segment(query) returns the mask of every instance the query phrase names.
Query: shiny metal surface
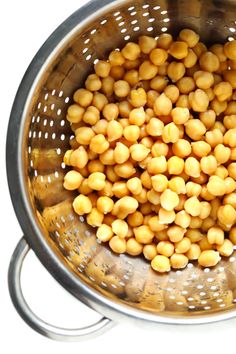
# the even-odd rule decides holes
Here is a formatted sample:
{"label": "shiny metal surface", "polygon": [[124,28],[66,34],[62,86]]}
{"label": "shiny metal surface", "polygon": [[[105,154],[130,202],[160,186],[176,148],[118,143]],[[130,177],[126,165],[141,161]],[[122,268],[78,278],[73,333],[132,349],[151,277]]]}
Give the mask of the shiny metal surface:
{"label": "shiny metal surface", "polygon": [[84,219],[75,215],[71,207],[71,194],[63,190],[62,183],[65,167],[62,161],[63,153],[67,150],[71,133],[65,115],[72,93],[83,84],[84,79],[91,69],[95,58],[105,58],[109,50],[122,46],[127,40],[135,40],[139,35],[148,33],[155,36],[166,31],[176,33],[180,28],[189,27],[197,30],[206,42],[224,41],[233,36],[236,29],[236,1],[201,0],[185,1],[145,0],[110,1],[106,0],[102,2],[92,1],[75,13],[54,32],[37,54],[26,73],[16,97],[9,125],[7,144],[7,165],[9,185],[16,213],[28,242],[44,265],[59,282],[76,297],[109,318],[116,320],[136,320],[152,322],[187,324],[206,323],[234,317],[236,313],[236,261],[235,254],[228,260],[222,260],[216,268],[203,270],[193,263],[181,271],[172,271],[166,275],[160,275],[152,271],[144,259],[114,254],[107,248],[98,244],[93,230],[84,223]]}
{"label": "shiny metal surface", "polygon": [[103,318],[96,323],[86,327],[73,329],[60,328],[49,324],[45,322],[35,315],[29,307],[23,295],[21,287],[21,271],[23,262],[25,257],[30,249],[30,248],[25,239],[23,237],[19,242],[13,254],[9,269],[8,277],[9,283],[9,287],[11,298],[17,310],[23,319],[34,329],[38,332],[47,337],[51,339],[59,340],[64,341],[78,341],[82,339],[88,339],[95,336],[103,333],[107,330],[111,328],[113,324],[109,319]]}

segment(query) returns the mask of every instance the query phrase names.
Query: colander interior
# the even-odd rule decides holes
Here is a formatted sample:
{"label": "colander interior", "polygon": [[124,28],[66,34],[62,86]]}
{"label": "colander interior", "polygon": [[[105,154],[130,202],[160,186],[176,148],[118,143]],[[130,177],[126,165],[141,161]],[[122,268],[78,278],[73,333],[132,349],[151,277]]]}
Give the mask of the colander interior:
{"label": "colander interior", "polygon": [[66,109],[71,102],[73,92],[82,85],[85,77],[92,69],[95,59],[105,58],[110,50],[123,46],[125,42],[135,39],[142,34],[157,36],[161,33],[168,32],[175,34],[180,28],[187,27],[194,29],[201,35],[203,41],[209,42],[224,41],[233,38],[236,30],[236,3],[232,1],[150,1],[135,0],[137,1],[116,1],[111,7],[107,6],[91,18],[86,19],[83,24],[77,26],[68,37],[63,39],[60,50],[42,72],[32,96],[31,107],[28,111],[25,122],[26,152],[25,157],[27,183],[33,212],[36,220],[40,223],[42,236],[57,248],[62,258],[78,277],[91,288],[110,298],[135,308],[165,316],[194,316],[220,312],[233,309],[236,303],[236,259],[234,253],[227,261],[223,260],[213,269],[201,269],[194,263],[189,263],[186,269],[171,272],[165,275],[161,275],[151,270],[149,264],[141,257],[131,257],[127,255],[117,255],[97,240],[93,229],[87,226],[84,218],[74,214],[70,203],[74,194],[63,189],[63,177],[66,170],[63,160],[64,153],[69,147],[69,140],[73,136],[66,118]]}

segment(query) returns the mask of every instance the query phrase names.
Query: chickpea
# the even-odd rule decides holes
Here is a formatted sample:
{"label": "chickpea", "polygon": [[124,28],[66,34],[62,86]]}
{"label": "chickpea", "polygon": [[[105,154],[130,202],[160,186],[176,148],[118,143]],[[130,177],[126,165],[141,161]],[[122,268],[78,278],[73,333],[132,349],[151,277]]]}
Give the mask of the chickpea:
{"label": "chickpea", "polygon": [[126,253],[130,254],[128,255],[136,256],[142,253],[143,251],[143,245],[142,245],[135,240],[135,238],[131,237],[133,238],[129,238],[126,245]]}
{"label": "chickpea", "polygon": [[183,210],[184,206],[184,204],[187,199],[186,195],[182,194],[180,194],[179,197],[179,203],[175,209],[176,211],[180,211]]}
{"label": "chickpea", "polygon": [[82,121],[83,115],[85,111],[85,109],[77,104],[74,104],[69,106],[67,112],[67,117],[66,115],[67,120],[71,123],[78,123]]}
{"label": "chickpea", "polygon": [[173,57],[177,59],[181,59],[185,58],[188,54],[188,46],[185,42],[179,41],[175,41],[177,42],[174,42],[170,45],[169,52]]}
{"label": "chickpea", "polygon": [[132,109],[132,108],[131,104],[127,101],[122,101],[118,103],[119,112],[121,117],[124,118],[128,118],[130,113]]}
{"label": "chickpea", "polygon": [[[199,242],[203,238],[203,234],[199,231],[200,230],[196,228],[192,229],[194,228],[189,228],[186,233],[185,236],[190,239],[191,243]],[[191,223],[190,224],[191,226]]]}
{"label": "chickpea", "polygon": [[197,244],[191,244],[190,248],[186,253],[187,258],[190,260],[197,260],[199,257],[201,253],[201,250],[199,245]]}
{"label": "chickpea", "polygon": [[232,227],[229,233],[229,238],[231,242],[235,245],[236,243],[236,227]]}
{"label": "chickpea", "polygon": [[232,192],[236,190],[236,182],[233,178],[229,177],[226,177],[224,181],[225,182],[226,190],[226,194],[232,193]]}
{"label": "chickpea", "polygon": [[235,148],[231,148],[230,159],[234,161],[236,160],[236,146]]}
{"label": "chickpea", "polygon": [[134,161],[138,161],[139,162],[144,160],[148,155],[150,151],[150,149],[146,148],[147,147],[142,144],[133,144],[130,148],[130,152],[131,156]]}
{"label": "chickpea", "polygon": [[151,216],[148,221],[148,225],[150,229],[154,232],[159,232],[163,231],[166,227],[165,225],[161,224],[160,225],[159,218],[158,216]]}
{"label": "chickpea", "polygon": [[150,80],[152,79],[157,75],[158,71],[158,67],[151,62],[152,61],[146,60],[140,65],[139,70],[139,78],[142,80]]}
{"label": "chickpea", "polygon": [[211,250],[203,250],[201,254],[199,258],[198,257],[198,262],[201,266],[206,267],[212,267],[216,265],[220,260],[221,259],[219,253],[219,252]]}
{"label": "chickpea", "polygon": [[218,129],[214,129],[210,131],[208,131],[206,132],[205,137],[206,142],[211,145],[212,149],[213,148],[218,145],[223,143],[223,139],[224,139],[222,132]]}
{"label": "chickpea", "polygon": [[99,77],[95,74],[92,74],[88,76],[85,82],[85,85],[86,89],[93,92],[93,91],[97,91],[101,89],[102,85],[102,83]]}
{"label": "chickpea", "polygon": [[106,196],[102,196],[98,198],[96,204],[97,204],[97,208],[101,213],[106,214],[111,212],[113,208],[114,204],[113,200],[110,198]]}
{"label": "chickpea", "polygon": [[119,182],[115,182],[112,186],[112,191],[117,198],[121,198],[128,195],[129,193],[129,192],[126,182],[122,181],[117,181]]}
{"label": "chickpea", "polygon": [[223,82],[223,81],[215,85],[213,90],[218,100],[218,101],[222,102],[227,100],[231,98],[233,91],[232,86],[227,82]]}
{"label": "chickpea", "polygon": [[105,172],[108,180],[112,182],[115,182],[119,180],[119,177],[114,170],[114,167],[110,165],[109,165],[107,166],[106,167]]}
{"label": "chickpea", "polygon": [[189,95],[185,95],[184,94],[180,95],[176,103],[176,107],[188,108],[190,111],[191,107],[189,97]]}
{"label": "chickpea", "polygon": [[171,242],[167,241],[162,241],[158,243],[157,248],[157,253],[162,255],[166,257],[171,257],[174,252],[174,246]]}
{"label": "chickpea", "polygon": [[[226,110],[224,112],[225,115],[235,115],[236,113],[236,106],[235,101],[232,101],[228,102],[228,104]],[[235,75],[234,79],[236,80],[236,70],[234,71]],[[231,85],[235,90],[236,86],[236,82],[234,86],[234,88],[232,84]],[[232,72],[232,71],[233,70],[229,71]]]}
{"label": "chickpea", "polygon": [[90,200],[87,196],[81,194],[75,198],[73,202],[73,206],[74,210],[78,215],[82,215],[90,213],[92,209],[92,204]]}
{"label": "chickpea", "polygon": [[83,177],[79,172],[72,170],[68,172],[67,172],[64,178],[64,183],[63,185],[65,189],[69,190],[73,190],[78,189],[82,182],[83,178]]}
{"label": "chickpea", "polygon": [[114,165],[115,163],[114,157],[114,153],[113,149],[109,148],[109,149],[104,152],[105,153],[100,154],[99,158],[104,168],[104,165]]}
{"label": "chickpea", "polygon": [[84,194],[82,195],[87,195],[91,193],[92,191],[92,190],[88,185],[88,179],[84,179],[81,184],[79,188],[78,189],[79,193]]}
{"label": "chickpea", "polygon": [[110,239],[109,244],[110,248],[116,253],[121,254],[126,252],[126,241],[123,239],[117,236],[114,236]]}
{"label": "chickpea", "polygon": [[201,158],[200,162],[201,170],[206,174],[211,175],[216,171],[217,167],[217,161],[215,157],[211,155],[210,156],[206,156]]}
{"label": "chickpea", "polygon": [[100,241],[105,242],[109,241],[113,236],[113,232],[111,227],[105,224],[102,224],[102,225],[98,227],[96,234],[96,236]]}
{"label": "chickpea", "polygon": [[[185,74],[186,70],[184,64],[180,62],[176,62],[174,61],[169,64],[167,69],[167,73],[172,82],[176,82],[182,78]],[[159,69],[159,73],[160,75],[160,71]]]}
{"label": "chickpea", "polygon": [[208,155],[209,154],[211,150],[211,146],[207,143],[204,141],[199,141],[191,143],[193,152],[196,156],[200,157],[204,157]]}
{"label": "chickpea", "polygon": [[140,177],[142,184],[145,188],[150,189],[152,188],[152,182],[150,174],[149,175],[148,171],[144,171],[141,175]]}
{"label": "chickpea", "polygon": [[116,146],[114,150],[113,157],[115,162],[119,164],[121,164],[127,161],[128,160],[130,155],[129,148],[125,145],[120,142],[116,143]]}
{"label": "chickpea", "polygon": [[173,102],[171,103],[176,103],[177,99],[178,101],[179,95],[179,90],[177,86],[173,85],[169,85],[165,87],[164,92],[167,97]]}
{"label": "chickpea", "polygon": [[128,232],[128,225],[124,220],[120,220],[118,219],[114,221],[113,221],[111,225],[113,233],[121,238],[125,238],[127,236]]}
{"label": "chickpea", "polygon": [[215,123],[216,117],[216,115],[214,111],[212,110],[208,110],[204,112],[201,112],[199,115],[199,117],[200,119],[207,129],[208,129],[212,128]]}
{"label": "chickpea", "polygon": [[216,196],[220,196],[224,195],[226,191],[226,187],[224,182],[220,177],[216,176],[211,176],[207,184],[207,189],[212,195]]}
{"label": "chickpea", "polygon": [[120,51],[114,50],[115,51],[111,51],[109,55],[109,59],[108,57],[111,66],[114,66],[123,65],[125,61],[125,59],[121,53]]}
{"label": "chickpea", "polygon": [[133,213],[128,215],[127,220],[128,224],[132,227],[137,227],[142,225],[143,221],[143,215],[140,211],[136,211]]}
{"label": "chickpea", "polygon": [[228,204],[219,207],[217,214],[218,219],[220,222],[221,223],[227,226],[227,225],[231,225],[230,226],[234,224],[236,220],[236,213],[235,209],[232,205]]}
{"label": "chickpea", "polygon": [[185,169],[184,169],[186,174],[192,177],[196,178],[200,176],[200,164],[198,160],[196,158],[192,157],[188,157],[185,161]]}
{"label": "chickpea", "polygon": [[202,122],[198,119],[191,119],[186,122],[185,127],[186,134],[192,139],[195,140],[200,140],[206,132],[206,128]]}
{"label": "chickpea", "polygon": [[[125,72],[125,68],[122,66],[115,66],[111,67],[111,68],[109,76],[113,78],[116,82],[116,80],[120,80],[124,78]],[[126,79],[125,81],[127,81]]]}
{"label": "chickpea", "polygon": [[144,106],[147,102],[147,95],[145,90],[141,87],[140,88],[131,90],[130,95],[130,103],[131,103],[133,107],[140,107]]}
{"label": "chickpea", "polygon": [[130,125],[126,127],[125,127],[123,131],[123,136],[124,134],[125,139],[131,142],[133,142],[137,141],[140,135],[140,128],[138,126],[134,125]]}
{"label": "chickpea", "polygon": [[236,128],[236,115],[227,115],[229,116],[225,116],[223,120],[224,126],[228,129]]}
{"label": "chickpea", "polygon": [[96,153],[101,154],[106,151],[109,147],[109,143],[104,136],[105,135],[99,134],[98,134],[91,139],[89,147],[90,147],[91,151],[92,151]]}
{"label": "chickpea", "polygon": [[156,100],[154,104],[154,112],[158,115],[169,115],[172,109],[172,103],[170,99],[163,93],[156,99]]}
{"label": "chickpea", "polygon": [[204,90],[206,90],[212,87],[214,83],[214,77],[212,73],[210,72],[199,70],[194,73],[194,79],[198,88]]}
{"label": "chickpea", "polygon": [[151,262],[151,267],[155,270],[161,273],[164,273],[170,271],[170,263],[169,258],[161,255],[158,255],[154,257]]}
{"label": "chickpea", "polygon": [[157,192],[162,192],[167,188],[168,184],[168,180],[166,176],[161,174],[157,174],[157,175],[151,177],[151,182],[153,189]]}
{"label": "chickpea", "polygon": [[200,195],[201,191],[201,185],[198,184],[190,181],[186,183],[186,192],[188,197],[196,196],[197,198]]}
{"label": "chickpea", "polygon": [[236,147],[236,141],[235,143],[236,133],[236,128],[232,128],[234,129],[230,129],[225,133],[224,138],[224,144],[225,144],[231,147],[231,148]]}
{"label": "chickpea", "polygon": [[[146,103],[149,108],[153,108],[155,100],[156,100],[159,95],[159,93],[157,91],[153,90],[149,90],[147,93],[147,103]],[[153,117],[154,113],[153,111],[153,114],[150,116]]]}
{"label": "chickpea", "polygon": [[205,201],[202,201],[201,204],[201,212],[199,216],[202,220],[207,218],[207,216],[208,218],[211,212],[211,208],[212,210],[211,204]]}
{"label": "chickpea", "polygon": [[169,180],[168,185],[169,189],[178,194],[186,193],[186,189],[185,182],[183,178],[178,176],[179,177],[173,177]]}
{"label": "chickpea", "polygon": [[127,181],[127,187],[130,191],[132,194],[137,195],[135,194],[140,194],[142,190],[142,186],[141,181],[139,178],[135,177],[132,178]]}
{"label": "chickpea", "polygon": [[[200,215],[198,216],[192,216],[191,219],[189,227],[192,229],[197,229],[201,228],[203,221],[200,217]],[[204,202],[201,202],[201,206],[202,208],[202,203]],[[191,240],[191,237],[190,238]]]}
{"label": "chickpea", "polygon": [[77,131],[75,133],[76,137],[76,141],[80,144],[84,145],[88,145],[93,137],[95,136],[95,134],[91,128],[87,127],[81,127],[75,130]]}
{"label": "chickpea", "polygon": [[119,80],[114,83],[114,92],[117,97],[121,97],[122,98],[128,96],[130,91],[130,87],[128,83],[124,80]]}
{"label": "chickpea", "polygon": [[168,211],[162,208],[160,208],[159,213],[159,220],[160,224],[171,224],[175,219],[175,214],[174,210]]}
{"label": "chickpea", "polygon": [[184,161],[184,160],[177,156],[174,156],[170,157],[167,163],[167,167],[169,174],[179,175],[180,174],[183,172],[185,166]]}
{"label": "chickpea", "polygon": [[154,233],[149,226],[145,225],[144,225],[134,228],[134,232],[136,241],[142,244],[147,244],[151,243],[154,237]]}
{"label": "chickpea", "polygon": [[192,49],[188,49],[188,55],[182,60],[185,67],[188,69],[192,68],[196,65],[198,58],[194,51]]}
{"label": "chickpea", "polygon": [[189,94],[189,98],[190,104],[192,108],[195,112],[204,112],[207,110],[209,103],[209,99],[206,93],[202,90],[200,89],[195,90],[197,91],[192,92]]}
{"label": "chickpea", "polygon": [[214,72],[218,70],[220,65],[220,63],[218,58],[216,55],[209,51],[202,53],[199,59],[199,63],[202,70],[204,70],[208,72]]}
{"label": "chickpea", "polygon": [[149,174],[157,174],[164,173],[167,169],[167,165],[166,158],[163,156],[159,156],[161,157],[155,157],[150,160],[147,165],[147,170]]}
{"label": "chickpea", "polygon": [[173,122],[178,125],[179,124],[184,124],[188,121],[190,117],[190,113],[188,109],[188,108],[177,107],[173,109],[172,108],[171,115],[173,119]]}
{"label": "chickpea", "polygon": [[104,166],[102,162],[98,160],[91,160],[88,164],[87,166],[88,168],[89,173],[98,172],[104,172]]}
{"label": "chickpea", "polygon": [[213,247],[208,241],[207,237],[205,236],[203,236],[203,237],[198,243],[200,247],[201,251],[212,250],[213,248]]}
{"label": "chickpea", "polygon": [[181,253],[185,253],[189,250],[191,246],[191,242],[189,238],[185,237],[183,237],[183,239],[176,243],[175,244],[175,251],[177,254]]}
{"label": "chickpea", "polygon": [[139,56],[141,52],[139,45],[135,43],[131,42],[127,43],[121,51],[121,52],[125,59],[132,60],[136,60]]}
{"label": "chickpea", "polygon": [[230,163],[228,166],[228,170],[229,176],[233,178],[235,181],[236,179],[236,163],[234,162]]}
{"label": "chickpea", "polygon": [[124,178],[128,178],[132,176],[136,171],[132,163],[133,162],[127,161],[125,163],[119,164],[114,167],[114,172],[120,177]]}
{"label": "chickpea", "polygon": [[163,141],[157,141],[152,145],[151,152],[153,157],[167,156],[168,152],[169,152],[169,148],[167,144],[162,142]]}
{"label": "chickpea", "polygon": [[192,30],[190,29],[182,29],[179,34],[179,38],[183,41],[187,43],[188,47],[190,47],[191,48],[196,46],[199,41],[200,38],[198,34]]}
{"label": "chickpea", "polygon": [[105,178],[106,178],[105,174],[104,174],[100,172],[94,172],[93,174],[92,172],[88,178],[88,184],[89,188],[96,190],[100,190],[104,188],[105,184]]}
{"label": "chickpea", "polygon": [[188,228],[190,224],[191,218],[189,214],[184,210],[183,210],[181,211],[180,211],[176,214],[174,222],[175,222],[175,224],[183,228],[184,229]]}
{"label": "chickpea", "polygon": [[140,36],[138,42],[139,46],[141,50],[144,54],[149,54],[156,46],[156,39],[152,37],[146,36]]}
{"label": "chickpea", "polygon": [[223,144],[220,144],[216,146],[214,150],[214,154],[216,159],[219,164],[223,164],[227,162],[230,158],[231,151],[229,147],[224,146]]}
{"label": "chickpea", "polygon": [[170,258],[171,267],[175,269],[182,269],[186,267],[188,263],[188,259],[185,255],[181,254],[174,253]]}
{"label": "chickpea", "polygon": [[143,108],[144,107],[139,107],[141,108],[136,108],[131,111],[129,115],[129,120],[130,124],[133,124],[138,126],[142,126],[144,124],[146,117],[145,112]]}
{"label": "chickpea", "polygon": [[195,196],[193,196],[186,200],[184,204],[184,208],[187,213],[193,216],[199,216],[201,211],[201,204],[197,197]]}
{"label": "chickpea", "polygon": [[96,208],[92,208],[91,212],[87,215],[86,219],[87,223],[93,227],[97,227],[101,226],[104,218],[104,215]]}
{"label": "chickpea", "polygon": [[143,253],[144,257],[148,260],[152,260],[157,254],[156,245],[154,244],[150,244],[148,245],[144,245],[143,249]]}
{"label": "chickpea", "polygon": [[147,196],[147,191],[144,187],[139,195],[138,193],[135,197],[137,201],[141,204],[146,203],[148,201]]}
{"label": "chickpea", "polygon": [[156,118],[151,118],[147,125],[146,126],[146,130],[149,135],[154,136],[161,136],[164,128],[164,124],[160,119]]}
{"label": "chickpea", "polygon": [[164,126],[163,132],[162,134],[162,138],[165,143],[176,143],[178,141],[179,137],[179,130],[177,126],[173,122]]}
{"label": "chickpea", "polygon": [[137,70],[133,69],[134,70],[130,70],[125,73],[124,77],[123,77],[125,81],[127,81],[130,86],[136,86],[134,85],[138,84],[139,80],[139,74]]}
{"label": "chickpea", "polygon": [[220,254],[222,256],[228,257],[232,254],[234,250],[233,248],[233,244],[230,240],[226,239],[225,239],[221,245],[217,245],[216,250],[217,248],[217,250]]}
{"label": "chickpea", "polygon": [[85,107],[89,107],[87,106],[91,105],[93,99],[93,95],[89,90],[83,89],[81,88],[76,91],[73,96],[74,101],[80,105],[80,106]]}
{"label": "chickpea", "polygon": [[113,103],[108,103],[104,105],[103,110],[102,112],[104,117],[109,121],[116,120],[118,117],[119,113],[119,109],[117,105]]}
{"label": "chickpea", "polygon": [[209,243],[212,244],[222,245],[224,241],[224,232],[221,228],[217,227],[212,227],[208,230],[207,234],[207,238]]}
{"label": "chickpea", "polygon": [[178,204],[179,203],[179,199],[178,194],[174,192],[169,189],[167,189],[161,194],[160,199],[160,203],[163,208],[168,211],[170,211],[174,209]]}
{"label": "chickpea", "polygon": [[181,94],[188,94],[195,89],[195,82],[192,77],[188,77],[186,76],[182,78],[177,82],[177,86]]}
{"label": "chickpea", "polygon": [[76,167],[81,169],[85,167],[87,165],[88,159],[88,155],[86,151],[83,146],[81,146],[75,150],[71,153],[69,161],[71,166]]}
{"label": "chickpea", "polygon": [[211,101],[210,107],[211,105],[211,107],[215,112],[217,116],[218,116],[226,110],[227,106],[227,102],[223,101],[221,102],[217,100],[219,99],[215,98]]}
{"label": "chickpea", "polygon": [[160,203],[160,193],[157,192],[153,189],[151,189],[151,190],[147,192],[147,197],[148,201],[154,205],[159,205]]}
{"label": "chickpea", "polygon": [[236,53],[235,55],[236,47],[236,41],[234,40],[232,41],[227,41],[229,42],[225,43],[224,48],[224,53],[226,56],[228,58],[232,60],[236,60]]}
{"label": "chickpea", "polygon": [[172,148],[173,153],[177,156],[181,158],[184,158],[190,155],[191,153],[191,145],[187,140],[183,139],[179,139],[177,142],[173,143]]}
{"label": "chickpea", "polygon": [[70,162],[70,158],[73,152],[73,150],[67,150],[64,155],[63,160],[64,163],[69,166],[71,165]]}
{"label": "chickpea", "polygon": [[157,47],[160,48],[165,49],[165,50],[169,49],[170,46],[173,41],[173,39],[171,35],[167,33],[162,33],[164,34],[161,34],[157,40]]}

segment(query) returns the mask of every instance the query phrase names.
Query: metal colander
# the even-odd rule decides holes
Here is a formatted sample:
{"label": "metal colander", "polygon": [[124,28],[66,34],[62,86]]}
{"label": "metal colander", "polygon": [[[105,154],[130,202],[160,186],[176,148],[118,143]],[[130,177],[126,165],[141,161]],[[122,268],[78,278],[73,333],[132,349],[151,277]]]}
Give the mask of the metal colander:
{"label": "metal colander", "polygon": [[202,269],[195,263],[189,263],[186,269],[175,271],[162,275],[151,270],[150,264],[141,257],[131,257],[127,255],[117,255],[97,240],[94,229],[87,225],[84,218],[74,214],[71,204],[74,194],[63,189],[63,177],[66,171],[62,156],[69,147],[69,139],[73,137],[69,124],[65,119],[67,107],[72,101],[72,93],[83,84],[85,78],[92,69],[95,60],[105,58],[111,50],[123,46],[127,41],[134,40],[143,33],[156,36],[167,31],[175,35],[183,27],[195,29],[205,42],[223,42],[233,37],[236,30],[236,0],[194,0],[190,1],[154,0],[132,0],[102,1],[95,0],[76,12],[57,29],[38,52],[25,75],[17,94],[10,119],[7,144],[7,166],[9,183],[14,206],[25,236],[19,244],[13,256],[9,273],[9,283],[12,299],[23,318],[38,331],[50,337],[60,339],[76,337],[105,329],[110,326],[110,320],[104,318],[97,324],[75,332],[47,326],[31,312],[24,301],[19,282],[21,265],[29,244],[46,267],[63,286],[79,299],[110,319],[121,320],[126,318],[165,323],[180,323],[189,324],[210,322],[236,316],[236,258],[234,253],[228,260],[223,260],[215,267]]}

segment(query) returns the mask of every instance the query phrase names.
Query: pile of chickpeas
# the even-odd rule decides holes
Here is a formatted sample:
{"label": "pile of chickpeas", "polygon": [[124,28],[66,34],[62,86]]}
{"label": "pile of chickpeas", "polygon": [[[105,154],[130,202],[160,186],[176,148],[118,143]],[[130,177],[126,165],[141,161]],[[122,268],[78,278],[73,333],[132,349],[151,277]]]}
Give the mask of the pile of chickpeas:
{"label": "pile of chickpeas", "polygon": [[220,260],[221,256],[228,257],[233,253],[233,246],[236,242],[236,61],[236,41],[213,45],[209,48],[201,42],[198,34],[189,29],[182,29],[175,41],[170,34],[162,34],[156,38],[141,36],[137,43],[129,42],[120,50],[111,51],[107,60],[97,60],[94,65],[94,72],[87,77],[84,88],[80,88],[73,94],[74,103],[68,107],[67,117],[75,136],[70,140],[71,149],[65,153],[64,163],[72,169],[65,175],[64,187],[69,190],[78,190],[78,195],[73,202],[73,208],[78,215],[85,215],[87,223],[96,229],[96,236],[102,242],[107,243],[116,254],[126,253],[132,256],[142,255],[150,262],[153,269],[158,272],[167,272],[171,269],[183,269],[189,261],[197,260],[200,266],[209,267],[215,266]]}

